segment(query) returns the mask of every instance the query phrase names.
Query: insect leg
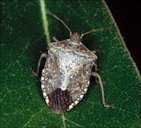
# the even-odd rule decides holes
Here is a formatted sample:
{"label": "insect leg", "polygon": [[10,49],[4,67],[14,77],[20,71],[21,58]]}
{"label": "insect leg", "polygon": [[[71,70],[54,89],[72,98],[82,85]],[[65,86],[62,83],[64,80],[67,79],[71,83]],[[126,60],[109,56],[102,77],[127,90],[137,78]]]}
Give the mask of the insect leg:
{"label": "insect leg", "polygon": [[95,73],[98,71],[97,65],[98,64],[94,63]]}
{"label": "insect leg", "polygon": [[104,106],[105,107],[111,107],[111,106],[107,104],[105,100],[105,96],[103,84],[101,78],[99,74],[95,72],[94,73],[93,71],[91,75],[97,78],[99,82],[101,90],[102,98],[102,103]]}
{"label": "insect leg", "polygon": [[53,40],[56,42],[60,41],[55,37],[53,37]]}
{"label": "insect leg", "polygon": [[47,53],[42,53],[39,59],[37,68],[36,72],[33,72],[35,76],[38,76],[39,74],[40,65],[43,58],[47,59]]}

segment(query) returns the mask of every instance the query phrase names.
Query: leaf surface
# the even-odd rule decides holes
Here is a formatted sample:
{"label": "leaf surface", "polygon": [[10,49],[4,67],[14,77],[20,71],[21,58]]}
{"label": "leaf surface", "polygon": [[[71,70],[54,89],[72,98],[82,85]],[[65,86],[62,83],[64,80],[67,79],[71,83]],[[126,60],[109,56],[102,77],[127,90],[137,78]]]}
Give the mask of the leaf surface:
{"label": "leaf surface", "polygon": [[139,87],[141,84],[141,78],[137,69],[129,53],[121,36],[114,20],[106,4],[103,0],[86,1],[86,0],[71,1],[62,0],[56,1],[50,0],[46,0],[45,8],[51,11],[59,17],[70,27],[73,32],[83,33],[90,30],[98,28],[106,28],[111,27],[111,30],[99,31],[84,37],[82,41],[90,50],[97,50],[99,73],[103,81],[106,95],[107,102],[113,104],[115,108],[106,108],[102,106],[100,88],[98,83],[96,84],[92,78],[92,80],[87,93],[82,101],[70,111],[62,115],[58,115],[52,112],[46,105],[41,92],[40,83],[32,74],[32,68],[37,66],[38,60],[40,55],[40,51],[47,51],[47,39],[49,42],[49,36],[51,37],[55,36],[57,39],[61,40],[69,38],[69,33],[60,22],[49,16],[47,16],[47,23],[49,26],[45,32],[45,26],[43,26],[44,21],[42,15],[46,10],[41,11],[40,1],[25,0],[21,1],[16,0],[10,1],[6,0],[1,3],[2,7],[1,12],[1,55],[0,59],[1,64],[0,68],[1,72],[1,80],[0,84],[1,88],[0,92],[1,114],[0,120],[1,127],[6,128],[61,128],[110,128],[135,128],[139,127],[140,121],[140,107],[139,100],[140,94]]}

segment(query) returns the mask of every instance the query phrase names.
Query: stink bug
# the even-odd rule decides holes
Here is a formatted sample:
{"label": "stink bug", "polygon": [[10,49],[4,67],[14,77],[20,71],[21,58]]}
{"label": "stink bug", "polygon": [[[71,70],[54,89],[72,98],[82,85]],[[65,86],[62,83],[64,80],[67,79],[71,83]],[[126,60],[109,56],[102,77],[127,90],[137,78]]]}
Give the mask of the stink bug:
{"label": "stink bug", "polygon": [[81,41],[82,37],[87,34],[100,30],[105,30],[104,28],[92,30],[85,33],[80,36],[78,33],[72,33],[68,26],[58,17],[52,13],[48,11],[47,13],[51,15],[58,20],[69,30],[70,34],[70,39],[62,40],[64,41],[59,41],[55,38],[52,39],[56,40],[48,46],[48,53],[45,53],[41,54],[38,64],[37,71],[36,73],[38,74],[40,65],[42,59],[45,58],[46,60],[44,67],[42,71],[41,82],[41,88],[46,102],[50,107],[52,111],[58,114],[61,114],[71,109],[76,105],[78,104],[85,94],[86,93],[90,83],[90,79],[91,75],[97,78],[99,82],[101,88],[102,98],[102,102],[105,107],[109,107],[109,106],[105,101],[104,89],[100,75],[96,72],[92,72],[92,67],[94,66],[96,70],[94,71],[97,71],[96,59],[97,59],[96,52],[94,51],[90,51]]}

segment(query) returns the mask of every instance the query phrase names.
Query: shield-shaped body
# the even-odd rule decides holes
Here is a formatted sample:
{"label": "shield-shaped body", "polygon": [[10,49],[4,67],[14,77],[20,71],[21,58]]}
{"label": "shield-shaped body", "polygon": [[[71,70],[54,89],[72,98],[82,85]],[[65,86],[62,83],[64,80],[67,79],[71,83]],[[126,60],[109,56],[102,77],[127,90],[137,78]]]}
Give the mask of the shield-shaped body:
{"label": "shield-shaped body", "polygon": [[46,60],[44,68],[42,72],[41,82],[41,86],[43,93],[44,99],[45,97],[46,102],[55,113],[62,113],[68,111],[74,107],[76,105],[77,105],[87,91],[89,84],[92,68],[96,61],[97,57],[95,54],[95,52],[91,51],[84,46],[80,40],[79,34],[75,33],[71,38],[63,41],[54,42],[49,46],[47,60]]}

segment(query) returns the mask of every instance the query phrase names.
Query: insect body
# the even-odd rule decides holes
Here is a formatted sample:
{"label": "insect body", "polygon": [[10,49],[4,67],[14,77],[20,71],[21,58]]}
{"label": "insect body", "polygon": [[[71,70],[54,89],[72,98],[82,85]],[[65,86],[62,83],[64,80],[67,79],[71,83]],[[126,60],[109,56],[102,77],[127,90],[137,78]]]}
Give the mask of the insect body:
{"label": "insect body", "polygon": [[[41,84],[42,91],[46,102],[53,112],[60,114],[70,110],[71,109],[76,105],[77,105],[87,91],[90,81],[90,79],[91,75],[96,76],[99,80],[102,93],[102,101],[104,105],[104,106],[109,107],[105,102],[103,85],[99,75],[96,72],[92,72],[92,66],[96,66],[96,62],[97,56],[96,57],[95,51],[91,51],[87,48],[85,46],[81,41],[81,39],[83,35],[81,36],[77,33],[71,34],[71,31],[70,33],[71,37],[68,39],[61,41],[59,41],[55,39],[56,42],[50,44],[48,50],[48,55],[47,53],[43,53],[40,58],[38,65],[39,69],[40,62],[43,57],[47,59],[45,63],[43,71],[42,69]],[[56,17],[60,20],[56,15],[50,14],[53,15],[56,19]],[[61,19],[61,22],[66,25]],[[89,32],[85,33],[88,34]],[[70,30],[69,27],[68,30]],[[38,69],[37,71],[38,74]]]}

